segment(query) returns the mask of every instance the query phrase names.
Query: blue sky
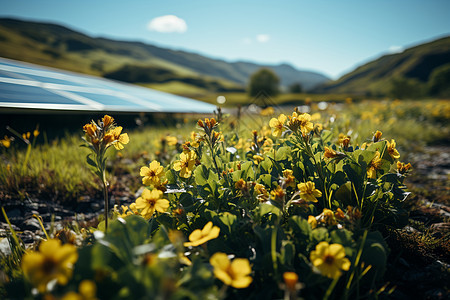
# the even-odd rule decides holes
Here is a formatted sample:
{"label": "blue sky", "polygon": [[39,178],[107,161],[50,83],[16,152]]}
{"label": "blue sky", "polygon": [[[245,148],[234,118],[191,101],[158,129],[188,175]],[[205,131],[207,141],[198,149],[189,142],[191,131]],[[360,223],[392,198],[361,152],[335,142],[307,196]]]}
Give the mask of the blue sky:
{"label": "blue sky", "polygon": [[[289,63],[300,69],[317,71],[335,79],[359,65],[387,53],[396,51],[450,34],[450,0],[379,0],[375,1],[353,0],[282,0],[276,1],[230,0],[226,1],[202,0],[167,0],[163,1],[141,0],[114,0],[104,1],[96,0],[0,0],[0,15],[61,24],[95,37],[99,36],[125,40],[141,41],[165,47],[190,51],[229,61],[244,60],[270,64]],[[150,20],[167,15],[173,16],[155,20],[149,29]]]}

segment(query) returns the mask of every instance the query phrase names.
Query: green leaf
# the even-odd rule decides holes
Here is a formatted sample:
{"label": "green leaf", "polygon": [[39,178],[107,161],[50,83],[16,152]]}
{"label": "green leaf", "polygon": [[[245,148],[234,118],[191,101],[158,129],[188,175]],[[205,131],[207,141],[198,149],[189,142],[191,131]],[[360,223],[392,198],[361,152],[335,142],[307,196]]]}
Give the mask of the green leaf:
{"label": "green leaf", "polygon": [[[342,245],[345,247],[353,248],[354,244],[353,238],[352,237],[353,235],[351,231],[344,229],[339,229],[331,232],[330,237],[331,235],[331,240],[333,243],[337,243]],[[351,256],[351,253],[346,253],[350,256]]]}
{"label": "green leaf", "polygon": [[341,202],[342,204],[349,205],[354,205],[354,203],[352,203],[352,183],[349,181],[339,187],[335,194],[335,198]]}
{"label": "green leaf", "polygon": [[309,240],[311,235],[312,229],[310,225],[307,221],[307,220],[299,216],[293,216],[288,220],[289,224],[292,229],[294,234],[297,239],[308,240]]}
{"label": "green leaf", "polygon": [[271,213],[277,215],[279,218],[282,214],[282,213],[280,209],[273,205],[265,203],[263,203],[259,205],[259,213],[261,216]]}
{"label": "green leaf", "polygon": [[276,151],[275,161],[276,160],[277,161],[288,160],[291,155],[291,147],[285,146],[281,147]]}
{"label": "green leaf", "polygon": [[257,181],[259,183],[265,185],[267,188],[271,189],[272,187],[272,176],[269,174],[264,174],[260,175]]}
{"label": "green leaf", "polygon": [[203,165],[199,165],[194,171],[194,176],[196,184],[199,185],[203,186],[207,184],[208,179],[209,175],[209,169],[208,169]]}
{"label": "green leaf", "polygon": [[322,227],[319,227],[312,231],[311,236],[311,240],[315,243],[313,244],[317,244],[322,241],[326,241],[329,242],[330,240],[329,234],[327,229]]}
{"label": "green leaf", "polygon": [[97,164],[91,157],[92,153],[91,153],[87,155],[86,160],[89,165],[95,167],[93,168],[97,168]]}
{"label": "green leaf", "polygon": [[219,219],[221,223],[220,226],[223,231],[227,234],[231,234],[235,225],[237,220],[237,216],[228,212],[224,212],[219,215]]}

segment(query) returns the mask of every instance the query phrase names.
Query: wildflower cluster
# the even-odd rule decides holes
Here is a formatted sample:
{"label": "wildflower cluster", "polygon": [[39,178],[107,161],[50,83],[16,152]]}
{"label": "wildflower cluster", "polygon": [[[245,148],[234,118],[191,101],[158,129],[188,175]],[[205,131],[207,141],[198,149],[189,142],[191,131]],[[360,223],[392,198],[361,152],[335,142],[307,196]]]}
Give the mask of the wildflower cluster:
{"label": "wildflower cluster", "polygon": [[[397,161],[400,156],[394,140],[383,140],[381,132],[375,133],[369,142],[361,146],[353,145],[350,136],[335,137],[325,126],[314,124],[320,116],[295,111],[289,116],[282,114],[267,121],[270,126],[247,132],[248,138],[221,134],[218,123],[214,118],[197,121],[198,131],[191,134],[184,143],[165,137],[162,142],[172,144],[177,153],[168,164],[160,160],[150,160],[135,173],[144,186],[134,203],[115,207],[110,225],[104,234],[96,228],[90,228],[84,245],[79,248],[53,239],[43,242],[38,251],[27,253],[22,260],[25,282],[36,288],[41,295],[62,297],[69,293],[89,299],[134,298],[212,299],[221,298],[237,299],[248,298],[328,298],[333,293],[349,300],[362,294],[377,297],[386,265],[388,250],[382,235],[377,229],[383,226],[400,227],[404,225],[403,202],[407,195],[402,181],[412,165]],[[129,139],[108,115],[99,122],[86,124],[84,128],[86,142],[93,153],[88,158],[88,163],[95,167],[105,183],[105,151],[110,145],[120,149]]]}
{"label": "wildflower cluster", "polygon": [[108,184],[106,177],[106,151],[112,146],[118,150],[122,150],[125,144],[128,144],[129,138],[127,133],[122,133],[123,128],[120,126],[116,126],[114,118],[106,114],[101,120],[96,123],[93,120],[89,123],[83,126],[85,146],[91,150],[91,153],[87,155],[87,163],[95,168],[95,173],[102,182],[103,188],[105,207],[104,222],[105,220],[105,231],[107,230],[109,217],[108,208],[109,201],[108,198],[108,192],[107,188]]}

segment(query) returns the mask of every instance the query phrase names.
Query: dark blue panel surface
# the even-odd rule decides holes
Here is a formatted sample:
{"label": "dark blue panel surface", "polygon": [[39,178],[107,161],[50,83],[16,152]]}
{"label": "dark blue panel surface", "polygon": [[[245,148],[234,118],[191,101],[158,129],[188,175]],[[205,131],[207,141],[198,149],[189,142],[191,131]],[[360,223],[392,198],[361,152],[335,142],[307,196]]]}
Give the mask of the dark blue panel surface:
{"label": "dark blue panel surface", "polygon": [[13,84],[0,82],[0,102],[14,102],[33,103],[56,104],[62,104],[79,105],[83,105],[75,100],[69,99],[46,90],[38,87]]}

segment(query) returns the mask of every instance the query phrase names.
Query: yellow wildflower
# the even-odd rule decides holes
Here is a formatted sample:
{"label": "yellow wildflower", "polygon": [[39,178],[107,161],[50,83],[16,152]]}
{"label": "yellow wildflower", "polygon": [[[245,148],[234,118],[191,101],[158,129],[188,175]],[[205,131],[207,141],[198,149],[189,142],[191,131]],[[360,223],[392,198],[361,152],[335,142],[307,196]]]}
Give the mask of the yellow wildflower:
{"label": "yellow wildflower", "polygon": [[[121,133],[123,128],[122,126],[118,126],[111,130],[106,134],[104,139],[109,143],[113,143],[112,144],[117,150],[121,150],[124,148],[123,144],[128,144],[129,140],[128,134],[126,133]],[[114,138],[110,142],[111,137]]]}
{"label": "yellow wildflower", "polygon": [[74,292],[72,291],[67,293],[63,296],[62,300],[93,300],[97,299],[96,296],[96,290],[97,290],[96,286],[94,282],[90,280],[83,280],[79,285],[78,289],[79,293]]}
{"label": "yellow wildflower", "polygon": [[253,155],[254,162],[258,165],[260,162],[264,160],[264,158],[262,156],[258,155]]}
{"label": "yellow wildflower", "polygon": [[190,235],[189,238],[189,242],[185,242],[184,245],[185,247],[194,246],[194,247],[203,244],[208,241],[214,239],[218,237],[220,232],[220,228],[217,226],[213,226],[213,224],[210,220],[204,227],[202,230],[198,229],[194,230]]}
{"label": "yellow wildflower", "polygon": [[114,123],[114,118],[108,115],[106,115],[102,118],[103,128],[106,128]]}
{"label": "yellow wildflower", "polygon": [[269,196],[269,194],[264,185],[257,183],[254,187],[254,191],[256,195],[256,197],[259,201],[264,202],[268,200]]}
{"label": "yellow wildflower", "polygon": [[37,129],[36,128],[33,132],[33,136],[36,137],[40,134],[39,130]]}
{"label": "yellow wildflower", "polygon": [[282,200],[286,193],[280,186],[277,186],[276,189],[271,191],[271,195],[273,196],[275,201],[277,201]]}
{"label": "yellow wildflower", "polygon": [[247,185],[246,181],[243,180],[245,179],[240,178],[239,180],[235,182],[235,188],[239,190],[242,190],[247,187]]}
{"label": "yellow wildflower", "polygon": [[399,161],[397,163],[397,169],[400,174],[404,174],[408,172],[412,167],[412,165],[410,163],[406,164]]}
{"label": "yellow wildflower", "polygon": [[327,158],[334,158],[338,156],[337,152],[331,148],[329,148],[325,146],[324,149],[324,157]]}
{"label": "yellow wildflower", "polygon": [[318,223],[317,224],[317,220],[314,216],[310,215],[308,217],[308,222],[313,230],[314,229],[316,228]]}
{"label": "yellow wildflower", "polygon": [[199,133],[192,131],[191,134],[191,138],[190,145],[193,147],[198,148],[200,144],[201,141],[203,141],[203,139],[201,135]]}
{"label": "yellow wildflower", "polygon": [[321,119],[321,114],[317,112],[317,113],[312,114],[311,117],[311,121],[316,121]]}
{"label": "yellow wildflower", "polygon": [[50,239],[42,242],[39,248],[39,251],[28,252],[23,256],[21,266],[26,278],[42,293],[46,291],[47,285],[49,282],[56,279],[59,284],[65,285],[72,276],[72,270],[73,266],[78,259],[78,255],[76,247],[70,244],[61,245],[61,241],[56,239]]}
{"label": "yellow wildflower", "polygon": [[295,188],[295,177],[293,175],[293,171],[289,169],[283,170],[283,173],[284,180],[286,187],[291,187]]}
{"label": "yellow wildflower", "polygon": [[386,140],[387,146],[387,150],[390,156],[394,159],[396,159],[400,158],[400,155],[398,151],[395,147],[396,147],[396,143],[394,139],[391,139],[391,142],[387,141]]}
{"label": "yellow wildflower", "polygon": [[195,164],[197,156],[195,152],[191,150],[188,154],[184,152],[180,154],[180,160],[175,161],[173,165],[173,169],[180,172],[180,176],[184,178],[188,178],[191,176],[193,168],[195,167]]}
{"label": "yellow wildflower", "polygon": [[335,216],[335,215],[332,210],[325,208],[324,208],[322,213],[320,217],[321,222],[322,222],[330,226],[333,226],[337,224],[337,222]]}
{"label": "yellow wildflower", "polygon": [[11,139],[7,136],[5,134],[4,139],[0,140],[0,142],[5,148],[9,148],[11,144]]}
{"label": "yellow wildflower", "polygon": [[22,136],[24,140],[28,140],[30,138],[31,134],[30,132],[26,132],[28,133],[23,133]]}
{"label": "yellow wildflower", "polygon": [[272,129],[272,135],[276,137],[280,137],[285,129],[284,126],[285,121],[286,123],[287,117],[283,114],[281,114],[277,117],[279,118],[273,118],[269,121],[269,125]]}
{"label": "yellow wildflower", "polygon": [[252,271],[248,259],[240,258],[236,258],[231,262],[228,257],[225,253],[218,252],[211,256],[210,260],[210,264],[214,267],[214,273],[215,277],[221,280],[225,284],[232,287],[237,288],[244,288],[248,287],[251,283],[253,279],[250,275]]}
{"label": "yellow wildflower", "polygon": [[144,189],[142,195],[136,201],[136,208],[140,210],[141,215],[146,219],[150,219],[153,215],[155,211],[161,212],[165,212],[169,207],[169,201],[165,199],[162,199],[163,192],[159,190],[152,190]]}
{"label": "yellow wildflower", "polygon": [[300,196],[303,200],[311,202],[318,202],[317,198],[315,197],[321,197],[323,193],[319,190],[315,188],[315,183],[310,181],[307,182],[298,184],[298,188],[300,191]]}
{"label": "yellow wildflower", "polygon": [[327,242],[320,242],[316,247],[310,254],[310,259],[315,268],[317,268],[321,274],[327,277],[332,278],[338,278],[341,274],[343,269],[345,271],[349,270],[351,264],[349,260],[345,257],[345,251],[343,246],[339,244],[331,244],[331,245]]}
{"label": "yellow wildflower", "polygon": [[286,286],[289,291],[295,291],[297,290],[298,276],[295,272],[284,272],[283,275],[283,279]]}
{"label": "yellow wildflower", "polygon": [[372,140],[374,142],[378,142],[381,138],[382,134],[383,133],[377,130],[374,134]]}
{"label": "yellow wildflower", "polygon": [[275,112],[274,108],[270,106],[266,108],[261,110],[260,113],[261,116],[270,116],[274,114]]}
{"label": "yellow wildflower", "polygon": [[84,124],[83,129],[88,137],[91,139],[95,137],[97,137],[97,127],[96,125],[92,123],[89,123],[85,125]]}
{"label": "yellow wildflower", "polygon": [[304,113],[302,114],[301,114],[297,117],[300,122],[300,128],[303,135],[307,135],[314,127],[312,122],[309,121],[311,121],[311,117],[308,113]]}
{"label": "yellow wildflower", "polygon": [[163,166],[161,166],[159,162],[155,160],[153,160],[149,165],[149,167],[145,166],[141,167],[140,172],[140,176],[143,176],[142,181],[143,185],[159,185],[161,179],[164,175],[164,170]]}
{"label": "yellow wildflower", "polygon": [[170,146],[175,146],[178,142],[178,141],[177,137],[173,136],[166,136],[165,141],[166,139],[167,144]]}
{"label": "yellow wildflower", "polygon": [[370,162],[367,167],[367,174],[368,178],[376,178],[376,170],[377,170],[381,167],[381,163],[382,161],[380,157],[380,154],[377,150],[374,156]]}

